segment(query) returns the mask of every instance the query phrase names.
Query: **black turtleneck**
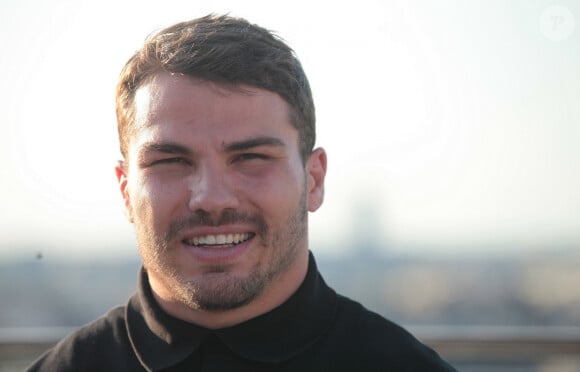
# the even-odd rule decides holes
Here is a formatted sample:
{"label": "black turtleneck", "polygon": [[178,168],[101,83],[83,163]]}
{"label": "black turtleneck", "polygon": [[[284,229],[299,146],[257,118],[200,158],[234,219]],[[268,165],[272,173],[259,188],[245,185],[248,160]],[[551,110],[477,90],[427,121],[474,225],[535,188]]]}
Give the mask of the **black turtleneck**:
{"label": "black turtleneck", "polygon": [[125,306],[114,309],[105,316],[69,335],[39,359],[28,371],[278,371],[430,371],[454,371],[434,353],[403,329],[351,300],[337,294],[325,284],[317,269],[314,259],[311,254],[306,278],[297,291],[282,305],[265,314],[228,328],[212,330],[179,320],[163,312],[154,299],[145,270],[141,270],[138,291]]}

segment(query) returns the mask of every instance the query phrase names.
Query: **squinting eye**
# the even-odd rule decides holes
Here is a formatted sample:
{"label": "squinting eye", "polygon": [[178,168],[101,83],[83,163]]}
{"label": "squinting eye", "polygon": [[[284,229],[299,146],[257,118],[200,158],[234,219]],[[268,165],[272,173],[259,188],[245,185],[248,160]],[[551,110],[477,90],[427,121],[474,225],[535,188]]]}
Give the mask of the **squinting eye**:
{"label": "squinting eye", "polygon": [[190,163],[187,159],[181,158],[167,158],[163,159],[157,160],[152,163],[152,165],[161,164],[182,164],[189,165]]}
{"label": "squinting eye", "polygon": [[269,158],[267,155],[256,153],[245,153],[238,155],[236,158],[237,161],[251,160],[254,159],[263,159],[265,160]]}

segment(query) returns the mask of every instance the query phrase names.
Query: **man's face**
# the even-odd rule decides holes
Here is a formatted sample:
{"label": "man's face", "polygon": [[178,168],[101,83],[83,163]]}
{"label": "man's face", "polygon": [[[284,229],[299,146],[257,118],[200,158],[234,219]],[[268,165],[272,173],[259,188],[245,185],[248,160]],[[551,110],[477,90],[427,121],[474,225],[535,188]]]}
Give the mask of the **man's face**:
{"label": "man's face", "polygon": [[307,251],[307,210],[315,211],[322,202],[326,160],[323,150],[314,151],[304,166],[299,155],[298,132],[290,123],[287,103],[275,93],[248,86],[226,87],[178,75],[160,74],[136,93],[136,117],[129,141],[128,162],[116,169],[129,219],[134,223],[140,252],[149,276],[176,300],[191,308],[218,311],[228,310],[247,304],[259,296],[272,280],[289,269],[299,255]]}

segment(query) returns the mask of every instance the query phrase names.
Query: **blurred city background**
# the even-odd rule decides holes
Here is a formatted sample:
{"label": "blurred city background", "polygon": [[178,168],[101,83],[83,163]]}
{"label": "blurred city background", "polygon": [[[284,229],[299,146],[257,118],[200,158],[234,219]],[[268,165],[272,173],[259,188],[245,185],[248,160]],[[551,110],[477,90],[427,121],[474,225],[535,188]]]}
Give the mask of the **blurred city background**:
{"label": "blurred city background", "polygon": [[402,323],[464,371],[528,371],[555,372],[580,371],[580,119],[580,3],[572,0],[412,1],[298,1],[279,3],[260,1],[164,1],[7,0],[0,2],[0,82],[2,144],[0,152],[0,372],[19,370],[64,334],[126,301],[135,288],[139,263],[131,226],[124,218],[112,166],[119,155],[114,112],[114,89],[119,69],[150,32],[175,22],[215,12],[241,16],[279,33],[297,52],[311,81],[317,107],[317,143],[330,154],[325,205],[311,216],[311,245],[326,280],[335,288],[391,319]]}

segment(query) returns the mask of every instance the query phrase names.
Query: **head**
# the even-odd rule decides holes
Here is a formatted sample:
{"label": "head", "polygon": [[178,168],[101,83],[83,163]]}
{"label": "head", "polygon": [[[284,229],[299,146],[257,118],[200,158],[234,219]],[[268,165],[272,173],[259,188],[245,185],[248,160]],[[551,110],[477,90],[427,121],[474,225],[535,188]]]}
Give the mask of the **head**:
{"label": "head", "polygon": [[314,110],[310,90],[302,68],[290,48],[266,30],[240,19],[210,16],[170,27],[149,38],[142,49],[133,56],[122,71],[117,93],[117,110],[120,141],[124,159],[116,170],[128,217],[134,223],[140,252],[154,293],[163,308],[172,315],[210,327],[233,324],[222,317],[224,313],[246,314],[231,318],[233,322],[258,315],[280,304],[299,286],[307,268],[307,212],[316,210],[322,204],[326,157],[322,149],[314,150]]}
{"label": "head", "polygon": [[277,93],[286,101],[290,109],[290,122],[298,130],[300,155],[304,163],[314,147],[315,139],[315,109],[309,83],[300,63],[292,49],[273,33],[265,29],[240,18],[210,15],[204,17],[176,24],[160,31],[147,38],[143,47],[133,55],[122,70],[117,87],[116,96],[116,110],[121,153],[126,159],[128,154],[128,141],[132,131],[135,118],[135,95],[137,90],[161,72],[190,76],[225,85],[247,85],[260,88]]}

